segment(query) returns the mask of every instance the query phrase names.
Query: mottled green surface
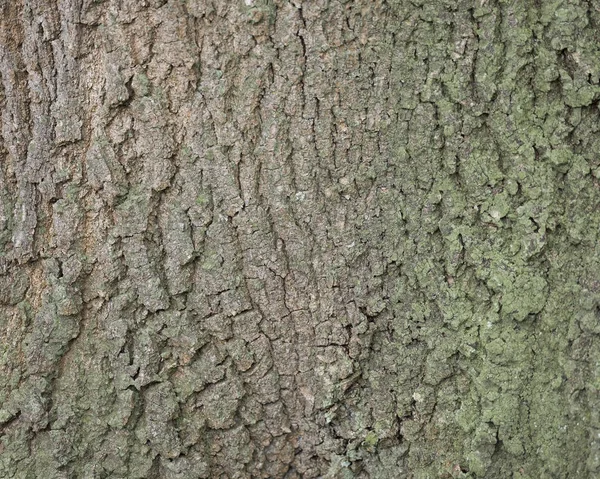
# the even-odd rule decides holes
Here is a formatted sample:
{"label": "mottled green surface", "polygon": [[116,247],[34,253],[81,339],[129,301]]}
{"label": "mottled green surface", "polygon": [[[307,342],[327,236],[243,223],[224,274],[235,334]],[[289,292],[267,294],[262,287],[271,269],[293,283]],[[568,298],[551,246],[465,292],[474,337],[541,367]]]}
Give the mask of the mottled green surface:
{"label": "mottled green surface", "polygon": [[584,479],[600,477],[600,8],[599,0],[392,0],[213,0],[54,2],[0,2],[1,132],[0,165],[0,478],[139,478]]}

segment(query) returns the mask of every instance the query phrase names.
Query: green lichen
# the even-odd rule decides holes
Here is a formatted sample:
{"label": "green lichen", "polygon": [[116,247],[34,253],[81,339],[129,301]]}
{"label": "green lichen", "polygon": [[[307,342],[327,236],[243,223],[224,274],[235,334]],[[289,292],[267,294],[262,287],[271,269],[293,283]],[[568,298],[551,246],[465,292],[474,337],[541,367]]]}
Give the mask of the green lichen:
{"label": "green lichen", "polygon": [[372,431],[365,436],[365,437],[362,443],[362,445],[368,452],[373,453],[375,452],[379,439],[376,433]]}

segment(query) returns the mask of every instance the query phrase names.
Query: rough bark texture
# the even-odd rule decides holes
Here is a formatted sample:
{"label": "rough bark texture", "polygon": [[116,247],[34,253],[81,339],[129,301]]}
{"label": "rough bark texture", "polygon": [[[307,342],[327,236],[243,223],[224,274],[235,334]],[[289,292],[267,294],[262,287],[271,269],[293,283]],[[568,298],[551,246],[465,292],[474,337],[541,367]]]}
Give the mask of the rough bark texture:
{"label": "rough bark texture", "polygon": [[0,5],[1,130],[0,159],[0,478],[452,478],[592,478],[600,476],[600,87],[600,2],[596,0],[168,0],[1,0]]}

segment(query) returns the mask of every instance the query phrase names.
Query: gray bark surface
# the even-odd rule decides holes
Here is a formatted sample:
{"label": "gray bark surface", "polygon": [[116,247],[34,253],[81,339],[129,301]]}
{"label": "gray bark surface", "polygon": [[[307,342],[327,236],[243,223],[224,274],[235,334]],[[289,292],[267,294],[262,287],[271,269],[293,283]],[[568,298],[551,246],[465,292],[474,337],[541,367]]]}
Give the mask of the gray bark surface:
{"label": "gray bark surface", "polygon": [[600,84],[600,2],[596,0],[303,0],[0,0],[0,477],[26,479],[197,478],[600,478]]}

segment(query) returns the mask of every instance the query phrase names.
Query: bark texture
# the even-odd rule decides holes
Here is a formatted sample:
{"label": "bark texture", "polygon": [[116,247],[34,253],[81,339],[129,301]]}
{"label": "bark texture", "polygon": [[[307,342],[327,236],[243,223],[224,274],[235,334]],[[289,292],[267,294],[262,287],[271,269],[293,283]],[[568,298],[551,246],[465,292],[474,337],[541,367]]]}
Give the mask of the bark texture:
{"label": "bark texture", "polygon": [[0,477],[21,479],[196,478],[600,478],[600,1],[594,0],[0,0],[1,137],[0,150]]}

